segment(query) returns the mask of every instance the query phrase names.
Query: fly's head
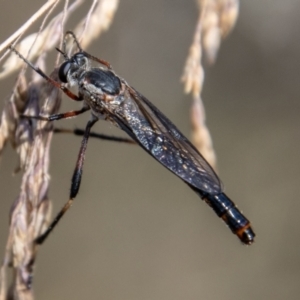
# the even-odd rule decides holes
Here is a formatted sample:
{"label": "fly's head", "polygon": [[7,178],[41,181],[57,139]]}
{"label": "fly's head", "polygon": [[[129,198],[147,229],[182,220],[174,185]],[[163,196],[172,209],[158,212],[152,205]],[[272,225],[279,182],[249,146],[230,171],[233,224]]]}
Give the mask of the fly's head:
{"label": "fly's head", "polygon": [[79,52],[75,54],[70,58],[69,58],[60,66],[58,74],[59,75],[59,79],[64,83],[68,83],[72,86],[78,84],[78,81],[82,73],[88,70],[89,68],[89,61],[85,54],[81,52]]}

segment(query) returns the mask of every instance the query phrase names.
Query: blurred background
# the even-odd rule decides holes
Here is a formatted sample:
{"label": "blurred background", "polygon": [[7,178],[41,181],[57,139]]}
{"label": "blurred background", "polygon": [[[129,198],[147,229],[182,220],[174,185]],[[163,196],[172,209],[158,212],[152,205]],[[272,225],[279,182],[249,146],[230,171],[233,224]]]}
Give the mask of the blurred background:
{"label": "blurred background", "polygon": [[[230,36],[223,42],[215,65],[206,69],[203,96],[209,127],[217,156],[219,173],[228,194],[251,221],[257,235],[256,242],[250,247],[243,246],[208,206],[199,199],[195,193],[138,147],[90,139],[81,189],[73,207],[39,251],[34,281],[36,299],[162,299],[166,300],[219,299],[299,299],[300,287],[299,185],[300,111],[299,95],[300,43],[300,2],[296,0],[277,0],[261,1],[242,1],[236,26]],[[111,28],[87,49],[92,54],[110,61],[117,73],[155,104],[189,137],[190,133],[189,109],[191,98],[185,95],[180,80],[198,16],[196,0],[154,0],[150,1],[124,0],[120,4]],[[59,135],[54,137],[51,152],[51,182],[50,195],[56,213],[68,198],[70,182],[80,144],[80,137]],[[0,173],[1,204],[0,213],[0,258],[4,255],[10,206],[19,192],[21,175],[11,176],[17,162],[17,155],[8,146],[1,160]],[[2,1],[0,14],[1,20],[0,40],[3,41],[24,23],[41,5],[41,1],[17,1]],[[59,127],[84,127],[89,117],[85,114],[75,119],[60,121]],[[16,73],[0,83],[2,104],[13,86]],[[122,136],[112,125],[99,121],[93,129],[99,132]],[[76,109],[77,104],[65,98],[61,111]],[[87,14],[84,8],[77,15]],[[72,28],[72,21],[66,28]]]}

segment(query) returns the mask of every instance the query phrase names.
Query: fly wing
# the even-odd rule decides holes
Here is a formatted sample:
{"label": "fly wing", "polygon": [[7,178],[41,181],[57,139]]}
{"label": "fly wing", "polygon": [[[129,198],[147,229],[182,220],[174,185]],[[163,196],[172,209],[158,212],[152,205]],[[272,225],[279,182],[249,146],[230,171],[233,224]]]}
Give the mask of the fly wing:
{"label": "fly wing", "polygon": [[209,194],[219,194],[222,188],[219,178],[208,163],[198,151],[191,143],[176,127],[169,119],[165,116],[147,99],[133,88],[128,86],[128,95],[124,97],[122,103],[114,113],[113,117],[120,127],[136,141],[151,155],[160,163],[179,177],[188,184],[201,191],[202,195]]}

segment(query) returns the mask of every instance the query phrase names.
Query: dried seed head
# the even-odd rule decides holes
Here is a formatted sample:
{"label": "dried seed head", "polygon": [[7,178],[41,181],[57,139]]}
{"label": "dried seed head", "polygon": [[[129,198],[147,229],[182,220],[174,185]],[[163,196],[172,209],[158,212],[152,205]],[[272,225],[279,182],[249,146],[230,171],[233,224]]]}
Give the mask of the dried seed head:
{"label": "dried seed head", "polygon": [[12,94],[9,99],[7,99],[1,116],[0,125],[0,155],[5,146],[8,141],[10,142],[13,148],[15,148],[17,144],[15,140],[15,133],[18,123],[19,114],[23,112],[26,104],[27,92],[27,83],[24,75],[21,75],[13,90]]}
{"label": "dried seed head", "polygon": [[222,34],[223,39],[224,38],[230,33],[234,26],[236,22],[238,16],[239,10],[239,1],[237,0],[219,0],[220,2],[220,26]]}
{"label": "dried seed head", "polygon": [[181,80],[184,82],[184,89],[185,93],[191,93],[194,95],[199,95],[201,92],[204,79],[204,71],[202,65],[199,63],[201,59],[201,48],[199,44],[197,43],[193,43],[190,48],[190,52],[188,57],[186,63],[183,75]]}
{"label": "dried seed head", "polygon": [[[33,274],[33,269],[37,251],[34,239],[44,232],[49,222],[49,217],[51,213],[51,205],[48,195],[50,176],[48,172],[49,166],[49,153],[52,134],[52,124],[48,122],[18,118],[20,114],[33,115],[35,116],[41,114],[49,115],[57,112],[61,101],[61,92],[52,85],[44,81],[38,74],[34,73],[33,78],[27,84],[22,71],[11,97],[6,103],[1,119],[0,128],[0,154],[7,141],[11,141],[19,156],[20,163],[18,169],[24,171],[19,195],[11,207],[9,235],[0,275],[0,299],[6,299],[10,296],[15,299],[34,299],[31,286]],[[23,38],[16,48],[31,61],[36,57],[40,57],[37,65],[43,70],[44,59],[43,54],[57,45],[62,36],[64,22],[84,0],[76,0],[68,7],[66,6],[65,10],[57,15],[44,27],[45,18],[40,31]],[[94,28],[86,31],[92,35],[87,35],[87,44],[109,26],[112,20],[118,4],[118,0],[103,0],[101,1],[94,1],[95,7],[86,19],[84,24],[85,28]],[[5,62],[0,78],[4,77],[21,67],[23,61],[13,53]],[[6,284],[6,269],[10,264],[14,271],[11,287],[8,291]],[[58,82],[57,69],[49,76]],[[49,0],[53,6],[59,2]],[[22,35],[27,27],[23,30],[19,30]]]}
{"label": "dried seed head", "polygon": [[187,93],[192,93],[194,99],[191,110],[191,120],[193,129],[192,134],[193,141],[198,149],[215,169],[216,163],[216,157],[212,145],[211,137],[205,122],[205,112],[201,97],[204,78],[204,70],[202,64],[202,52],[204,52],[209,62],[214,64],[221,42],[221,37],[225,37],[232,29],[236,21],[238,14],[239,0],[198,0],[199,12],[199,16],[194,36],[193,42],[190,48],[188,58],[187,58],[182,79],[184,83],[184,91]]}
{"label": "dried seed head", "polygon": [[201,99],[195,96],[191,108],[191,112],[192,134],[192,140],[196,147],[214,169],[216,170],[216,156],[213,148],[211,136],[208,129],[206,125],[205,110]]}
{"label": "dried seed head", "polygon": [[208,0],[202,3],[206,6],[202,7],[203,12],[202,23],[202,27],[203,47],[209,62],[212,63],[214,62],[219,48],[220,42],[220,38],[219,17],[218,4],[216,0]]}
{"label": "dried seed head", "polygon": [[[86,48],[93,40],[100,36],[101,33],[109,28],[112,22],[117,9],[118,8],[119,0],[103,0],[96,3],[95,7],[92,7],[92,9],[85,19],[79,22],[74,31],[79,38],[82,48]],[[84,35],[84,39],[80,38]]]}
{"label": "dried seed head", "polygon": [[207,57],[209,63],[214,63],[221,43],[221,39],[227,36],[234,26],[237,19],[239,7],[239,0],[198,0],[202,15],[202,27],[203,47]]}
{"label": "dried seed head", "polygon": [[[36,122],[31,122],[26,119],[20,119],[15,133],[16,149],[19,154],[21,167],[24,171],[19,195],[11,209],[10,226],[10,235],[9,239],[12,256],[12,264],[16,271],[15,276],[15,280],[14,293],[19,295],[26,296],[23,292],[31,296],[31,284],[33,273],[33,263],[35,260],[37,249],[34,240],[44,231],[47,226],[51,212],[51,204],[47,194],[48,192],[50,176],[48,172],[49,166],[49,157],[50,143],[52,135],[51,129],[52,123],[38,121]],[[61,93],[43,80],[37,77],[38,80],[31,82],[28,89],[26,105],[24,112],[32,113],[39,116],[41,99],[48,95],[47,101],[52,111],[48,110],[48,114],[56,112],[58,105],[52,105],[60,102]]]}

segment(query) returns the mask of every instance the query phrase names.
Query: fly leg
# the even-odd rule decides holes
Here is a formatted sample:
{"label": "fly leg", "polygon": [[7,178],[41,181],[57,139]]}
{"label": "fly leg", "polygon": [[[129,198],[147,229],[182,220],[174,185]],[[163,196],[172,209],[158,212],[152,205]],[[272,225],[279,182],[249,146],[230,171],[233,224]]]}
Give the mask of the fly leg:
{"label": "fly leg", "polygon": [[[104,140],[117,142],[121,142],[131,144],[136,144],[136,142],[131,139],[123,137],[119,137],[111,136],[103,134],[96,133],[91,131],[89,137],[91,137]],[[81,129],[70,129],[58,128],[54,128],[53,131],[55,133],[68,133],[73,134],[79,136],[83,136],[85,131]]]}
{"label": "fly leg", "polygon": [[[93,56],[88,53],[84,51],[83,51],[77,38],[73,32],[71,31],[67,31],[65,34],[63,46],[63,50],[62,54],[66,57],[64,58],[68,58],[65,53],[66,53],[66,39],[68,35],[71,35],[73,38],[80,52],[81,52],[86,56],[91,59],[105,66],[109,69],[112,69],[112,67],[110,63],[106,61]],[[58,48],[57,50],[60,52],[61,52]]]}
{"label": "fly leg", "polygon": [[22,118],[30,119],[34,119],[46,121],[52,121],[56,120],[65,119],[77,116],[89,110],[91,108],[87,106],[83,106],[80,110],[66,112],[64,113],[55,114],[47,116],[37,116],[21,115]]}
{"label": "fly leg", "polygon": [[83,97],[79,95],[79,96],[71,92],[70,90],[60,83],[51,78],[46,74],[38,67],[35,66],[29,61],[20,53],[11,45],[8,48],[17,54],[22,60],[34,70],[46,80],[54,86],[61,90],[70,98],[75,101],[83,101]]}
{"label": "fly leg", "polygon": [[99,120],[97,118],[93,117],[88,123],[85,130],[82,141],[75,168],[72,179],[69,199],[67,202],[53,220],[47,230],[34,241],[38,244],[42,244],[66,212],[71,206],[79,190],[80,186],[85,156],[88,140],[92,126]]}

